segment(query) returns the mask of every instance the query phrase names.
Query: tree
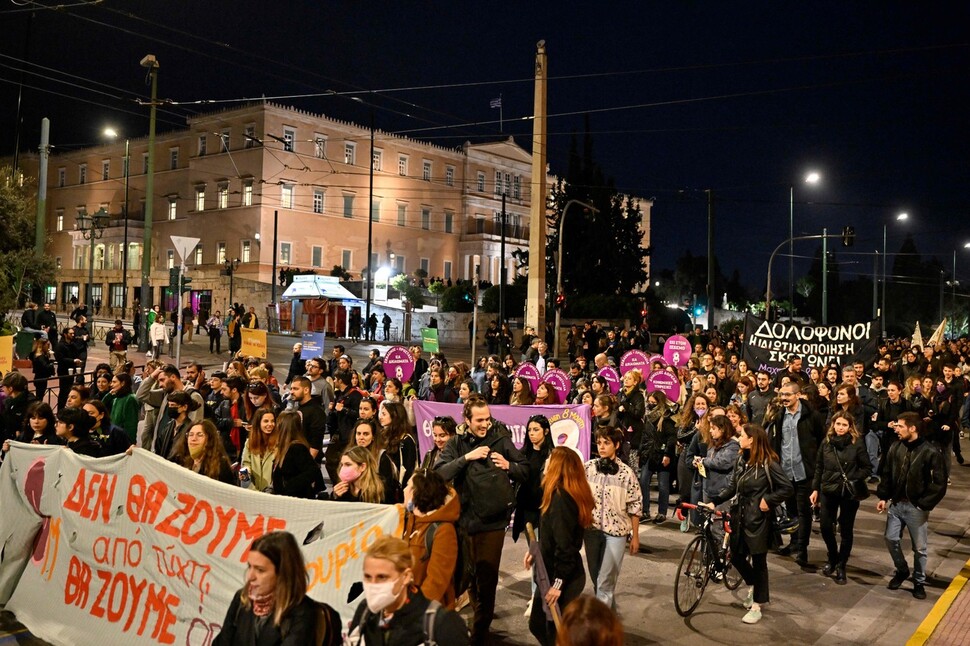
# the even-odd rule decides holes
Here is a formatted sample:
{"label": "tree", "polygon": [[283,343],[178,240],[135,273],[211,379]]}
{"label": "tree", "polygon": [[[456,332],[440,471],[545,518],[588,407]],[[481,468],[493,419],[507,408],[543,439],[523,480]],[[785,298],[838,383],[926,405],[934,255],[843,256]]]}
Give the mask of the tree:
{"label": "tree", "polygon": [[13,174],[9,167],[0,169],[0,175],[3,179],[0,185],[0,322],[4,321],[10,310],[22,305],[32,292],[40,293],[43,287],[54,283],[55,269],[53,258],[45,254],[37,254],[34,249],[36,205],[33,198],[32,181],[11,179]]}
{"label": "tree", "polygon": [[401,294],[401,299],[413,308],[418,309],[424,306],[426,302],[423,290],[412,282],[409,276],[405,274],[399,274],[390,280],[390,285]]}
{"label": "tree", "polygon": [[333,277],[338,277],[341,281],[345,281],[350,279],[351,277],[350,273],[341,265],[334,265],[329,274]]}

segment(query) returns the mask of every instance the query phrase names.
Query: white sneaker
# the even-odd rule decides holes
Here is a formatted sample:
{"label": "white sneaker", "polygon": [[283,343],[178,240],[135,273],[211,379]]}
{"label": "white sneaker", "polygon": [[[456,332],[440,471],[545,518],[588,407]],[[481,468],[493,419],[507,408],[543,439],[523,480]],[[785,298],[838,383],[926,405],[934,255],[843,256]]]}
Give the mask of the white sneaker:
{"label": "white sneaker", "polygon": [[746,624],[754,624],[759,622],[762,618],[762,614],[760,609],[751,609],[746,613],[742,619],[742,622]]}
{"label": "white sneaker", "polygon": [[530,597],[528,604],[523,615],[525,617],[531,617],[533,606],[534,597]]}

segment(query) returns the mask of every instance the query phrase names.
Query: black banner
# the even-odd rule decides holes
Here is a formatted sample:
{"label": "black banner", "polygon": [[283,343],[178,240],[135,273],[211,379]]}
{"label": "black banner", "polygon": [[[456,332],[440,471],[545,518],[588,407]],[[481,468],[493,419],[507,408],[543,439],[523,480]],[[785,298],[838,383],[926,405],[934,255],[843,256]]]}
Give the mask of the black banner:
{"label": "black banner", "polygon": [[742,355],[751,370],[765,370],[772,374],[783,368],[789,356],[794,354],[803,358],[803,368],[821,367],[833,361],[841,365],[860,360],[868,366],[874,362],[877,354],[877,342],[880,335],[879,321],[841,325],[817,326],[765,321],[748,314],[745,320],[745,331]]}

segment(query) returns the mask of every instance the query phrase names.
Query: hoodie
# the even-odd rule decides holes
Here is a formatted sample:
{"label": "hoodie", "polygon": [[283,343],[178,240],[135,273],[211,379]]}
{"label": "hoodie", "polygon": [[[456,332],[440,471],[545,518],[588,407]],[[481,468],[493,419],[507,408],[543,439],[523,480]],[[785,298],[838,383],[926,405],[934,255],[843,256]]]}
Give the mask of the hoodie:
{"label": "hoodie", "polygon": [[[413,571],[414,581],[426,598],[439,601],[445,608],[453,609],[455,604],[454,575],[458,553],[457,532],[455,526],[459,519],[461,510],[460,502],[456,492],[449,487],[449,494],[441,507],[426,515],[408,514],[405,524],[404,535],[408,540],[414,564]],[[440,523],[434,532],[431,553],[427,551],[426,535],[432,523]]]}

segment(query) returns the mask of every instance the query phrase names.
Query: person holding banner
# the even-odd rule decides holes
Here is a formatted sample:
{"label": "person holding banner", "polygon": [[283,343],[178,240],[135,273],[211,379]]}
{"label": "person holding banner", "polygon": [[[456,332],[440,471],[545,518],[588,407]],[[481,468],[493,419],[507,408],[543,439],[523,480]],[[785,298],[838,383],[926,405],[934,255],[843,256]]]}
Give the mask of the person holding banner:
{"label": "person holding banner", "polygon": [[343,502],[365,502],[375,504],[386,504],[385,489],[378,472],[378,466],[370,450],[364,447],[356,446],[345,451],[341,457],[339,464],[339,481],[334,484],[332,500]]}
{"label": "person holding banner", "polygon": [[[247,556],[247,567],[244,586],[234,595],[219,633],[212,642],[212,646],[248,646],[255,643],[261,646],[294,646],[308,644],[339,644],[340,621],[338,615],[327,606],[322,614],[316,603],[305,594],[310,581],[302,552],[293,535],[287,532],[270,532],[253,541]],[[321,615],[328,617],[327,635],[317,626]]]}
{"label": "person holding banner", "polygon": [[398,471],[385,449],[384,449],[380,431],[377,425],[377,421],[373,419],[359,419],[355,427],[353,438],[350,444],[345,450],[358,446],[369,450],[378,466],[378,473],[384,485],[384,503],[389,504],[394,504],[403,500],[403,492],[398,475]]}
{"label": "person holding banner", "polygon": [[276,424],[278,431],[276,454],[274,458],[272,476],[273,494],[310,499],[319,498],[326,490],[322,472],[311,454],[309,444],[304,434],[301,415],[297,412],[286,411],[279,414]]}
{"label": "person holding banner", "polygon": [[256,412],[253,423],[256,430],[250,434],[244,445],[241,458],[240,481],[242,487],[257,491],[267,491],[272,492],[272,475],[279,433],[277,432],[276,415],[271,409],[264,408]]}
{"label": "person holding banner", "polygon": [[186,434],[181,436],[174,450],[172,461],[199,474],[224,483],[233,485],[238,484],[236,476],[233,472],[215,424],[209,420],[204,420],[200,423],[193,424]]}
{"label": "person holding banner", "polygon": [[[544,595],[538,585],[533,592],[529,628],[541,645],[552,646],[556,643],[556,626],[547,615],[543,606],[564,608],[574,599],[581,595],[586,582],[586,578],[581,555],[584,533],[593,523],[594,499],[586,478],[583,463],[576,452],[566,447],[557,447],[552,450],[542,481],[541,515],[539,536],[540,550],[550,584]],[[532,554],[527,553],[524,560],[526,569],[532,566]]]}
{"label": "person holding banner", "polygon": [[57,437],[76,453],[93,457],[100,457],[100,448],[88,435],[93,422],[87,413],[82,408],[65,408],[57,412],[56,433]]}

